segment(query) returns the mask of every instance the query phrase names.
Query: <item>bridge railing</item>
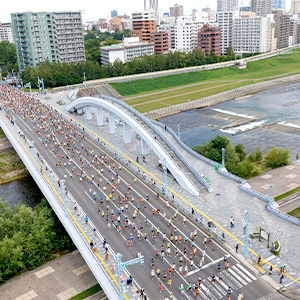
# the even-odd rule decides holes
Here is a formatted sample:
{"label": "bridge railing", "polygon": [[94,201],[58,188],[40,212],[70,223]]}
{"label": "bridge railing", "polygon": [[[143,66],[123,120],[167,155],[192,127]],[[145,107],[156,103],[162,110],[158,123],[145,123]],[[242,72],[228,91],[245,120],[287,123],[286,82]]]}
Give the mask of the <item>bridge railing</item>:
{"label": "bridge railing", "polygon": [[290,222],[295,224],[296,225],[300,226],[300,219],[289,215],[283,212],[268,205],[267,205],[266,209],[270,212],[281,218],[286,220]]}
{"label": "bridge railing", "polygon": [[[184,157],[172,142],[154,126],[152,122],[142,114],[129,105],[124,102],[109,96],[102,96],[102,97],[120,105],[136,115],[138,117],[146,124],[157,134],[161,137],[161,138],[170,148],[186,166],[197,179],[204,185],[206,189],[210,192],[213,191],[211,187],[207,182],[199,173]],[[191,179],[189,179],[193,186],[198,190],[197,188]],[[101,98],[101,95],[97,96]],[[183,170],[182,171],[185,173]],[[189,178],[187,175],[186,176]]]}
{"label": "bridge railing", "polygon": [[[92,269],[95,276],[102,286],[106,284],[106,292],[110,291],[112,298],[109,299],[115,299],[113,295],[118,295],[118,290],[116,285],[112,283],[111,278],[100,261],[95,255],[83,234],[75,222],[75,218],[69,214],[65,218],[64,206],[61,200],[52,183],[54,175],[49,165],[47,163],[47,167],[50,172],[40,171],[40,167],[39,163],[45,164],[45,160],[41,157],[39,158],[36,154],[32,153],[32,149],[30,149],[30,141],[23,133],[23,141],[20,135],[8,127],[6,119],[5,119],[4,123],[0,117],[0,125],[2,122],[5,124],[3,130],[36,182],[69,234],[89,266]],[[8,118],[5,114],[4,118]]]}
{"label": "bridge railing", "polygon": [[263,194],[248,187],[243,184],[240,184],[239,189],[253,196],[266,202],[269,202],[270,200],[270,198],[266,195]]}

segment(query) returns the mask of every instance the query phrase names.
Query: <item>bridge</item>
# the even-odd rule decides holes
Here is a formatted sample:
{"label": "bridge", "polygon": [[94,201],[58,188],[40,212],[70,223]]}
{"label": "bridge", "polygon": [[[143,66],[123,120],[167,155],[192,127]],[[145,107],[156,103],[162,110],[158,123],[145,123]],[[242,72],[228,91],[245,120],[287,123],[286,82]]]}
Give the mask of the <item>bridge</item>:
{"label": "bridge", "polygon": [[[200,299],[225,298],[230,285],[234,297],[241,292],[258,298],[269,293],[269,290],[250,266],[239,261],[236,256],[225,244],[221,232],[225,232],[226,242],[235,237],[223,227],[200,211],[196,203],[200,202],[204,209],[203,201],[192,193],[193,184],[188,185],[184,174],[171,158],[167,163],[167,168],[173,171],[173,177],[181,175],[177,181],[181,187],[168,177],[165,182],[165,174],[157,170],[151,170],[155,175],[149,173],[150,163],[159,146],[156,139],[122,109],[104,99],[87,98],[74,101],[65,108],[69,111],[85,109],[85,119],[82,123],[76,114],[67,115],[53,106],[48,106],[46,101],[34,99],[16,92],[12,98],[4,93],[6,88],[2,86],[0,125],[58,216],[110,300],[119,298],[119,275],[116,269],[116,254],[120,251],[123,255],[123,262],[134,259],[137,251],[145,256],[145,265],[124,266],[124,279],[131,274],[134,279],[133,287],[125,285],[122,295],[126,299],[137,299],[136,290],[144,287],[149,299],[159,299],[158,286],[166,270],[175,263],[175,269],[171,276],[168,271],[166,281],[162,281],[163,287],[162,296],[167,297],[173,292],[175,299],[183,299],[178,287],[182,283],[185,287],[183,294],[186,299],[194,299],[198,292]],[[229,272],[223,272],[223,282],[218,281],[215,287],[211,274],[217,274],[217,266],[220,261],[224,271],[223,254],[228,253]],[[124,121],[123,139],[118,152],[114,118],[113,114]],[[92,129],[90,118],[93,111],[92,106],[96,107],[97,122],[104,122],[98,131],[111,141],[105,140]],[[145,156],[148,163],[137,163],[134,159],[137,147]],[[201,273],[202,282],[190,293],[185,289],[190,282],[195,284]],[[202,240],[213,233],[215,238],[206,250]],[[177,193],[184,190],[195,200],[192,204]],[[155,258],[155,269],[161,268],[160,279],[157,273],[152,276],[151,258]],[[141,140],[128,136],[128,126],[137,132]],[[109,244],[107,257],[101,244],[106,238]],[[159,159],[170,158],[161,148]],[[204,253],[205,266],[200,267],[198,263]],[[182,254],[184,261],[181,271],[178,261]],[[213,194],[202,190],[201,197],[207,197]],[[164,246],[166,257],[162,260],[161,244]],[[96,250],[90,247],[91,240],[97,243]],[[125,144],[129,146],[128,154],[123,153]],[[167,254],[167,243],[170,243],[170,258]],[[197,229],[196,238],[189,235]],[[170,275],[172,281],[171,286],[167,284]],[[162,136],[168,134],[161,128]],[[239,244],[244,245],[240,240],[235,239]],[[136,230],[131,227],[135,222]],[[141,145],[143,139],[147,145]],[[189,266],[185,272],[185,263]],[[103,121],[108,115],[108,122]],[[158,259],[154,251],[159,253]],[[122,201],[128,195],[128,200]],[[126,217],[129,221],[126,226]],[[119,141],[121,144],[121,131]]]}

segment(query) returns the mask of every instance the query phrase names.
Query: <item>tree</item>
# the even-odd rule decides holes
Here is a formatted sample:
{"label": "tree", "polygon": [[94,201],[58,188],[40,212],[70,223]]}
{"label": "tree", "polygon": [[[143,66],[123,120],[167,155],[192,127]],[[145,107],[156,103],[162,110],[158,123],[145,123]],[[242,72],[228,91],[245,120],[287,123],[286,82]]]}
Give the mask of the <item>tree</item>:
{"label": "tree", "polygon": [[235,147],[229,142],[225,150],[225,165],[228,171],[235,174],[236,172],[237,166],[239,161],[239,157],[235,150]]}
{"label": "tree", "polygon": [[287,147],[287,149],[276,148],[275,146],[272,146],[272,147],[267,153],[265,157],[265,163],[267,167],[271,167],[272,169],[277,168],[282,166],[287,165],[291,162],[289,161],[290,155],[290,151]]}
{"label": "tree", "polygon": [[261,163],[262,160],[264,155],[263,151],[262,151],[260,146],[256,146],[258,147],[250,153],[248,157],[251,162],[256,162]]}
{"label": "tree", "polygon": [[213,138],[210,142],[211,143],[213,148],[217,150],[222,151],[222,148],[226,149],[226,148],[230,143],[230,139],[225,136],[226,135],[222,136],[218,135],[217,136]]}
{"label": "tree", "polygon": [[[238,164],[236,170],[236,175],[240,177],[245,178],[249,177],[252,175],[257,175],[258,172],[259,174],[259,170],[255,165],[255,164],[251,162],[246,158]],[[252,173],[255,172],[254,174]]]}
{"label": "tree", "polygon": [[235,150],[239,157],[239,160],[240,162],[243,161],[246,156],[245,148],[243,144],[240,143],[235,146]]}
{"label": "tree", "polygon": [[100,41],[97,39],[89,39],[89,40],[85,42],[85,49],[86,59],[91,61],[100,63]]}

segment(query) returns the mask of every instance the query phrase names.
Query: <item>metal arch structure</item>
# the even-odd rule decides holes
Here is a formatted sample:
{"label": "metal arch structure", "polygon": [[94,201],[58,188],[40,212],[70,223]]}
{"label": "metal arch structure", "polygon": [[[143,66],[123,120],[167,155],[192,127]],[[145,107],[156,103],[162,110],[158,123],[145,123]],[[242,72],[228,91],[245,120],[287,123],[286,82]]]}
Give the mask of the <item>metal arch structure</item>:
{"label": "metal arch structure", "polygon": [[[88,119],[92,119],[90,107],[96,107],[101,115],[100,117],[97,110],[97,115],[103,123],[102,109],[108,112],[110,116],[109,120],[110,122],[110,133],[115,135],[115,121],[114,116],[116,115],[125,122],[124,127],[131,128],[137,133],[141,136],[142,149],[149,146],[151,148],[161,161],[166,160],[166,164],[168,169],[180,185],[182,187],[195,196],[199,196],[199,191],[197,188],[183,170],[182,171],[166,151],[154,138],[143,126],[128,114],[124,111],[112,103],[108,101],[102,99],[91,97],[83,97],[75,100],[66,106],[66,110],[70,112],[70,111],[81,110],[86,107],[89,108],[88,115]],[[126,139],[126,135],[124,138]],[[129,136],[129,140],[131,139]]]}

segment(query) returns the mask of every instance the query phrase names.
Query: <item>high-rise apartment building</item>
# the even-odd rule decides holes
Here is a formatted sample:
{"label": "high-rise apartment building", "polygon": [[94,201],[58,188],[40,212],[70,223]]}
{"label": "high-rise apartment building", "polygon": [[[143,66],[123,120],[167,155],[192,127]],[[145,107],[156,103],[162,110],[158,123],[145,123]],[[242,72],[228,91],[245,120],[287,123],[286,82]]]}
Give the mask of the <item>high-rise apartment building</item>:
{"label": "high-rise apartment building", "polygon": [[233,51],[240,54],[243,53],[264,53],[270,51],[271,31],[271,18],[266,17],[255,16],[257,17],[246,17],[244,18],[240,17],[234,19],[233,26]]}
{"label": "high-rise apartment building", "polygon": [[144,11],[154,11],[155,15],[156,24],[159,25],[160,23],[160,15],[158,5],[158,0],[144,0]]}
{"label": "high-rise apartment building", "polygon": [[11,13],[12,24],[11,22],[13,39],[16,46],[19,68],[20,72],[27,67],[33,67],[46,60],[53,62],[85,62],[85,51],[83,37],[83,31],[80,11],[69,11],[67,12],[37,12]]}
{"label": "high-rise apartment building", "polygon": [[272,9],[281,10],[285,10],[285,5],[286,1],[284,0],[272,0]]}
{"label": "high-rise apartment building", "polygon": [[211,15],[212,11],[212,9],[208,6],[204,8],[202,8],[202,12],[206,12],[208,15],[209,17]]}
{"label": "high-rise apartment building", "polygon": [[134,37],[138,36],[141,42],[147,42],[154,43],[154,50],[156,54],[168,52],[169,50],[169,40],[167,32],[157,32],[156,25],[155,13],[152,9],[151,11],[147,11],[139,12],[132,13],[132,25],[131,36]]}
{"label": "high-rise apartment building", "polygon": [[275,37],[277,40],[277,49],[281,49],[289,46],[289,42],[290,22],[290,17],[286,14],[278,12],[277,11],[274,15],[275,27]]}
{"label": "high-rise apartment building", "polygon": [[217,12],[222,12],[238,10],[239,4],[238,5],[238,0],[217,0]]}
{"label": "high-rise apartment building", "polygon": [[294,14],[300,14],[300,0],[292,0],[291,3],[291,13]]}
{"label": "high-rise apartment building", "polygon": [[227,53],[227,48],[233,45],[233,25],[234,19],[239,17],[239,11],[230,11],[228,12],[218,12],[218,23],[221,28],[221,54],[223,55]]}
{"label": "high-rise apartment building", "polygon": [[183,5],[181,5],[175,4],[174,7],[170,7],[169,9],[170,17],[172,17],[172,16],[176,18],[180,16],[183,16],[184,14],[183,9]]}
{"label": "high-rise apartment building", "polygon": [[211,27],[210,28],[208,24],[205,24],[200,30],[198,33],[198,49],[201,49],[205,56],[209,56],[212,50],[215,55],[220,55],[221,53],[221,28],[219,27]]}
{"label": "high-rise apartment building", "polygon": [[251,11],[256,13],[256,15],[261,16],[266,16],[269,14],[271,14],[272,6],[272,0],[251,0]]}
{"label": "high-rise apartment building", "polygon": [[1,23],[0,21],[0,42],[5,41],[9,41],[7,42],[13,43],[12,33],[11,28],[11,24],[9,23]]}

